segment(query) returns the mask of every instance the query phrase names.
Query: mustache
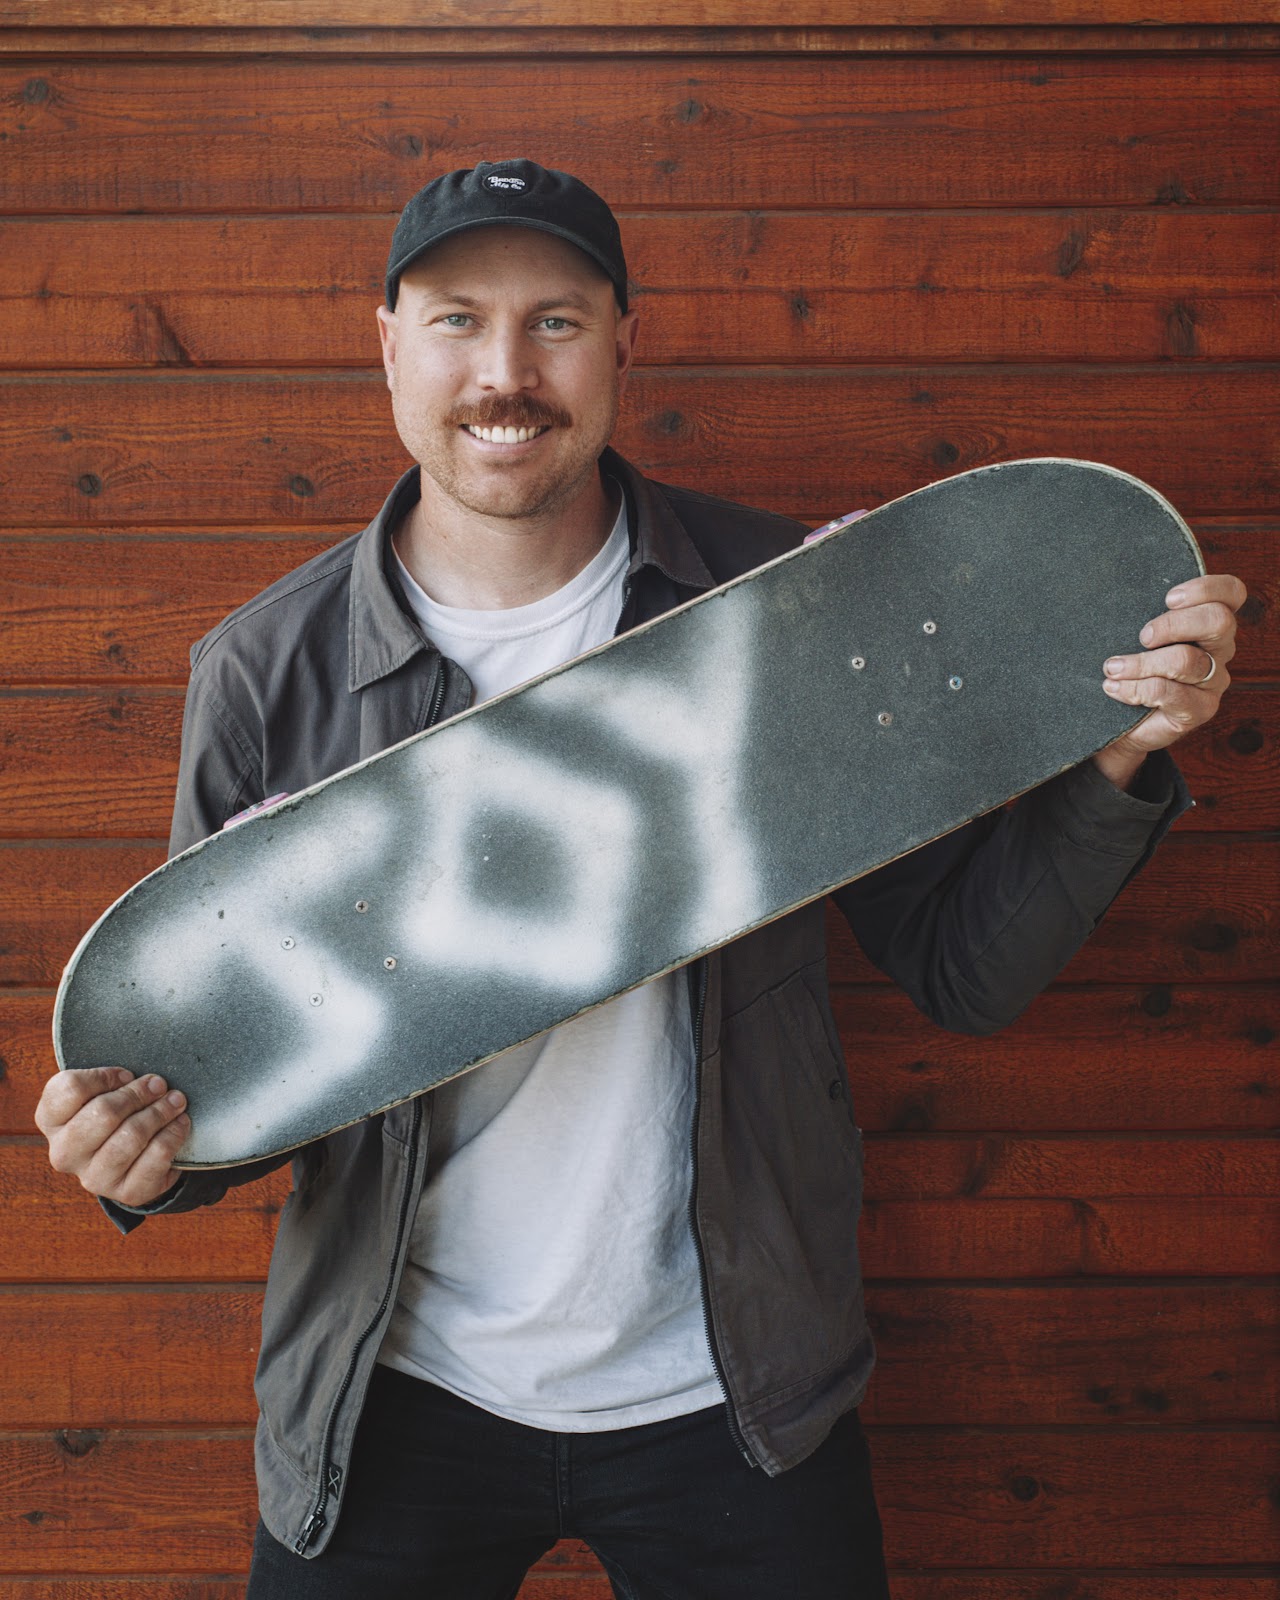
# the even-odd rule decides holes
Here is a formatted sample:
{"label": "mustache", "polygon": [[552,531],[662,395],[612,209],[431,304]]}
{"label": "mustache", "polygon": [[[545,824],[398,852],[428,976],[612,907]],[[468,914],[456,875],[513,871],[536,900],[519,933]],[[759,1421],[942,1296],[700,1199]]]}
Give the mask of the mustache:
{"label": "mustache", "polygon": [[471,426],[486,427],[506,426],[530,428],[537,427],[570,427],[572,420],[570,414],[562,408],[528,394],[518,393],[510,396],[491,395],[473,403],[455,405],[447,415],[446,422],[451,426]]}

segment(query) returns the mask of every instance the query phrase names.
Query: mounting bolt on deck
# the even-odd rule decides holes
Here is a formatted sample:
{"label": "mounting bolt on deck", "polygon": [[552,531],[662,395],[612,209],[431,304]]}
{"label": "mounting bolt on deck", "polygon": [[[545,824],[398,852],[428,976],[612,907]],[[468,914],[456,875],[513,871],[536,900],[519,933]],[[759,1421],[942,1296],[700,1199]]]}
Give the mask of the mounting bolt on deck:
{"label": "mounting bolt on deck", "polygon": [[317,1007],[323,1004],[323,996],[318,993],[313,993],[310,997],[310,1003],[313,1007]]}
{"label": "mounting bolt on deck", "polygon": [[887,727],[891,725],[893,721],[893,717],[891,713],[887,712],[882,712],[878,714],[877,720],[880,726]]}
{"label": "mounting bolt on deck", "polygon": [[952,691],[957,691],[963,688],[963,679],[958,675],[952,675],[948,681],[948,686]]}
{"label": "mounting bolt on deck", "polygon": [[937,623],[931,620],[926,620],[923,624],[923,632],[927,635],[934,635],[937,631]]}
{"label": "mounting bolt on deck", "polygon": [[866,662],[864,657],[855,655],[851,659],[851,667],[856,671],[860,671],[865,668]]}
{"label": "mounting bolt on deck", "polygon": [[383,963],[385,969],[389,971],[394,970],[397,966],[397,962],[396,957],[388,956]]}
{"label": "mounting bolt on deck", "polygon": [[286,950],[294,949],[295,945],[295,940],[289,936],[284,936],[281,941],[281,947]]}
{"label": "mounting bolt on deck", "polygon": [[362,899],[355,902],[354,910],[358,913],[364,913],[368,911],[369,907],[369,901]]}

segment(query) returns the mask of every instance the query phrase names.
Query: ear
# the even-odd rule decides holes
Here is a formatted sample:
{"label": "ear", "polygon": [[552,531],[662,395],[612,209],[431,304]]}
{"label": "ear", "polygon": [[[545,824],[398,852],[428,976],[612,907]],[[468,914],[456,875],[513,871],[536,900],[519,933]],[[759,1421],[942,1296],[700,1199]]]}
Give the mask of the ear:
{"label": "ear", "polygon": [[638,333],[639,315],[637,311],[631,310],[619,316],[616,331],[616,357],[618,374],[621,385],[625,383],[634,360]]}
{"label": "ear", "polygon": [[381,342],[382,358],[388,386],[391,387],[394,373],[398,324],[396,314],[383,304],[377,307],[376,314]]}

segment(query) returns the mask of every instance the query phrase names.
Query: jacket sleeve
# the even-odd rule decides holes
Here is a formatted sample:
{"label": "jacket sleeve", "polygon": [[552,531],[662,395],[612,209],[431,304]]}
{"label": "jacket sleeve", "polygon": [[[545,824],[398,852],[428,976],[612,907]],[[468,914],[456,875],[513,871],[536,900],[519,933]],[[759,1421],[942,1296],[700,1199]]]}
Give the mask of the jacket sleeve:
{"label": "jacket sleeve", "polygon": [[[199,645],[193,652],[193,670],[184,713],[179,774],[168,854],[170,858],[217,831],[231,815],[262,798],[261,760],[250,735],[236,724],[199,657]],[[190,1211],[221,1200],[229,1188],[256,1180],[288,1162],[288,1154],[230,1168],[185,1172],[171,1189],[143,1207],[128,1207],[101,1197],[99,1203],[121,1232],[130,1232],[150,1216]]]}
{"label": "jacket sleeve", "polygon": [[960,1033],[991,1034],[1016,1019],[1076,953],[1124,885],[1140,869],[1177,816],[1192,803],[1175,765],[1165,751],[1148,756],[1135,793],[1122,792],[1089,761],[1026,794],[1013,807],[987,815],[838,891],[834,897],[868,957],[906,991],[918,1008],[941,1026]]}

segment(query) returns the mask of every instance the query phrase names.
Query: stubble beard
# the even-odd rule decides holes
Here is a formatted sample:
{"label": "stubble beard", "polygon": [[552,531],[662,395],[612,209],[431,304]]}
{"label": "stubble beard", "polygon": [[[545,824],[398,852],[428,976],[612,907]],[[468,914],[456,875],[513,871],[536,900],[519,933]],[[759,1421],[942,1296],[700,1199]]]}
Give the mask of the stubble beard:
{"label": "stubble beard", "polygon": [[[449,500],[477,515],[511,520],[545,516],[571,503],[593,476],[600,453],[611,437],[619,409],[620,387],[614,383],[596,428],[586,428],[563,409],[525,395],[489,398],[473,405],[455,407],[440,420],[411,409],[393,389],[393,415],[403,443],[425,473]],[[515,461],[506,466],[496,458],[491,465],[477,461],[470,470],[463,453],[469,448],[461,433],[467,423],[479,426],[547,427],[563,431],[571,448],[532,472],[526,463]]]}

